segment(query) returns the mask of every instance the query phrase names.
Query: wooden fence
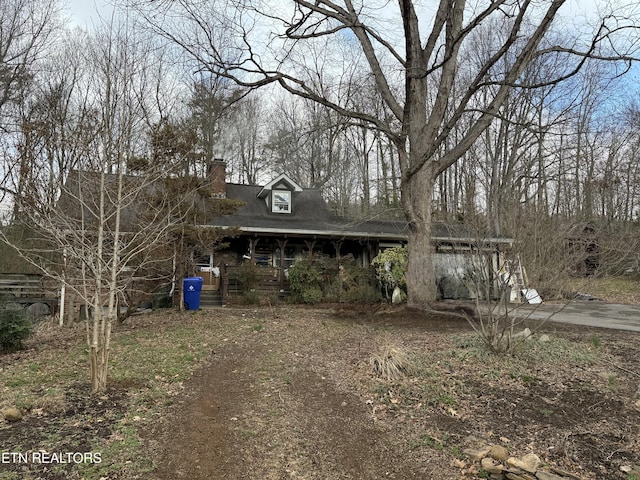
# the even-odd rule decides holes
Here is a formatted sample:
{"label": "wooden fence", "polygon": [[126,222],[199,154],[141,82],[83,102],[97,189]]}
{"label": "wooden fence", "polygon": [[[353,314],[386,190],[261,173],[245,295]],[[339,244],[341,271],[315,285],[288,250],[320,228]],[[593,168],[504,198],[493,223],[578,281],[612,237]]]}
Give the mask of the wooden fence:
{"label": "wooden fence", "polygon": [[12,303],[16,303],[24,305],[29,305],[35,303],[44,303],[48,304],[52,311],[55,311],[58,301],[56,293],[46,288],[44,279],[41,275],[33,274],[0,274],[0,297],[3,302]]}

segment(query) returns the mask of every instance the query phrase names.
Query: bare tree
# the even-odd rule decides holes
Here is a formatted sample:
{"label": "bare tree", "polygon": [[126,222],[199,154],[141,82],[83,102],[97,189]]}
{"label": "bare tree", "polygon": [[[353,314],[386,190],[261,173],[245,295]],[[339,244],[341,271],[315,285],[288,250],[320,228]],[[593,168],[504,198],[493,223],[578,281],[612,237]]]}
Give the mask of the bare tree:
{"label": "bare tree", "polygon": [[321,188],[331,181],[337,170],[348,167],[342,164],[343,139],[342,135],[346,127],[345,119],[331,109],[306,99],[294,98],[287,98],[278,102],[272,120],[271,130],[267,145],[274,170],[290,172],[301,184],[310,188]]}
{"label": "bare tree", "polygon": [[[78,203],[79,215],[69,216],[63,214],[56,219],[64,225],[66,218],[74,222],[57,235],[59,247],[65,248],[66,235],[61,237],[60,233],[71,232],[73,241],[67,246],[75,249],[71,258],[81,261],[78,270],[80,278],[75,291],[93,307],[93,323],[87,326],[87,341],[90,349],[92,393],[106,390],[112,324],[118,314],[118,296],[122,291],[121,273],[136,255],[153,247],[154,241],[162,235],[167,222],[147,223],[153,229],[137,228],[134,238],[125,239],[123,215],[137,199],[152,177],[147,175],[141,185],[127,183],[125,175],[126,162],[140,146],[137,142],[140,130],[146,126],[145,91],[150,86],[144,75],[144,65],[149,65],[151,45],[134,36],[128,24],[114,22],[99,30],[88,51],[92,67],[89,96],[94,103],[98,126],[96,137],[91,149],[93,171],[97,172],[97,182],[84,182],[79,177],[77,195],[72,188],[66,190]],[[134,246],[128,253],[127,246]],[[66,251],[67,259],[72,252]],[[50,224],[57,227],[58,221]]]}
{"label": "bare tree", "polygon": [[[86,65],[77,53],[81,45],[86,45],[87,38],[81,31],[61,37],[56,50],[40,64],[40,75],[32,81],[30,91],[16,108],[17,122],[14,134],[15,143],[10,154],[6,156],[7,164],[15,165],[10,171],[5,185],[6,191],[17,197],[22,197],[27,189],[31,195],[37,195],[40,202],[53,205],[58,197],[60,179],[66,177],[72,169],[81,168],[88,157],[89,146],[96,133],[94,112],[87,108],[84,84],[86,80]],[[14,215],[20,215],[19,206],[18,202],[14,206]],[[39,184],[39,189],[33,190],[35,184]]]}
{"label": "bare tree", "polygon": [[209,161],[220,156],[223,140],[223,129],[233,111],[233,105],[238,101],[243,98],[246,93],[231,81],[221,76],[203,73],[191,82],[191,96],[188,103],[189,117],[186,122],[187,126],[195,131],[197,138],[197,149],[199,154],[191,159],[196,163],[188,166],[191,172],[204,174]]}
{"label": "bare tree", "polygon": [[[19,122],[17,110],[23,99],[27,96],[37,71],[36,64],[41,60],[60,26],[58,17],[61,7],[59,2],[44,0],[7,0],[0,3],[0,143],[10,154],[12,141],[8,137],[14,133]],[[0,167],[0,198],[4,200],[5,195],[13,193],[12,185],[8,181],[16,165],[3,159],[3,163]]]}
{"label": "bare tree", "polygon": [[[58,3],[45,0],[6,0],[0,4],[0,114],[4,105],[14,100],[29,83],[30,79],[34,73],[31,69],[40,55],[47,47],[47,43],[50,39],[59,25],[56,20],[61,8]],[[6,128],[2,121],[0,116],[0,128]]]}
{"label": "bare tree", "polygon": [[[458,160],[487,128],[511,91],[519,87],[533,88],[539,85],[522,84],[522,74],[533,59],[548,55],[562,57],[565,68],[557,77],[546,79],[543,84],[557,82],[574,74],[589,56],[630,61],[632,57],[614,51],[612,55],[598,50],[603,42],[616,43],[616,36],[636,35],[630,20],[619,15],[609,15],[584,44],[568,36],[566,45],[542,43],[565,0],[555,0],[543,3],[498,1],[468,6],[464,1],[444,0],[438,1],[432,15],[418,10],[416,1],[400,0],[397,11],[369,2],[295,0],[289,8],[277,3],[262,9],[263,3],[243,2],[227,3],[207,2],[206,7],[191,0],[135,2],[151,26],[183,49],[200,68],[232,79],[242,86],[255,88],[275,82],[286,91],[326,106],[356,122],[381,131],[394,142],[402,173],[402,204],[409,226],[409,267],[407,279],[409,302],[423,305],[436,297],[430,254],[431,204],[436,178]],[[376,84],[377,93],[394,116],[391,120],[352,108],[325,82],[320,90],[310,80],[316,66],[304,62],[305,54],[319,46],[331,50],[330,40],[347,37],[362,56]],[[463,70],[461,53],[466,49],[471,33],[491,18],[509,34],[475,70],[465,72],[466,85],[455,98],[451,90]],[[455,143],[448,143],[449,135],[459,125],[465,125]],[[431,27],[423,34],[425,14]],[[342,62],[337,70],[355,68]]]}
{"label": "bare tree", "polygon": [[267,136],[266,131],[268,115],[268,111],[264,104],[264,99],[255,94],[253,94],[244,98],[234,105],[223,130],[225,134],[225,155],[231,176],[236,178],[241,183],[257,185],[261,175],[265,174],[271,159],[267,152],[266,146]]}
{"label": "bare tree", "polygon": [[[102,25],[82,42],[82,65],[70,80],[62,78],[47,85],[27,120],[22,125],[24,142],[17,151],[21,167],[20,186],[15,195],[16,211],[15,226],[23,225],[34,240],[27,245],[18,245],[22,254],[91,308],[93,317],[87,319],[87,342],[89,349],[92,393],[106,390],[112,325],[116,319],[125,293],[150,265],[161,260],[157,254],[170,230],[181,219],[170,209],[164,208],[170,193],[149,195],[158,190],[158,179],[168,174],[166,165],[155,165],[136,178],[126,174],[128,160],[139,157],[147,149],[145,132],[158,114],[154,107],[155,93],[162,90],[162,78],[152,75],[157,72],[153,53],[157,50],[150,40],[134,33],[130,23],[113,19],[111,23]],[[68,109],[58,116],[58,109]],[[71,164],[62,160],[74,158]]]}

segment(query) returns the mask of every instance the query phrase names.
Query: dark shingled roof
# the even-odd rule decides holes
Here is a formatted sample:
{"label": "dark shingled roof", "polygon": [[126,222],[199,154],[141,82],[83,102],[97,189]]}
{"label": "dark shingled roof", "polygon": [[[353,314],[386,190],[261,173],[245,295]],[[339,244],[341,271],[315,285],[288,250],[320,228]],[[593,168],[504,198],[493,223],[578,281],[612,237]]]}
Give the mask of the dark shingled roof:
{"label": "dark shingled roof", "polygon": [[331,236],[388,238],[393,239],[403,239],[406,235],[406,222],[400,221],[354,221],[338,217],[330,211],[319,190],[315,189],[305,189],[292,195],[292,213],[272,213],[266,204],[264,199],[256,197],[262,190],[262,186],[256,186],[233,184],[227,184],[226,197],[235,200],[240,200],[246,204],[233,214],[214,218],[211,223],[218,226],[240,227],[245,231],[272,233],[310,234]]}
{"label": "dark shingled roof", "polygon": [[[384,241],[402,241],[407,239],[408,225],[406,221],[369,219],[370,220],[356,220],[336,216],[329,209],[319,189],[302,189],[292,192],[292,213],[272,213],[266,203],[263,186],[226,183],[226,199],[242,201],[244,205],[231,215],[215,216],[209,219],[209,225],[224,227],[237,227],[246,233],[254,233],[280,235],[285,234],[307,236],[339,238],[373,238]],[[79,218],[80,207],[75,199],[78,191],[78,177],[82,176],[86,204],[93,206],[99,191],[99,174],[91,172],[74,172],[67,179],[67,183],[59,202],[58,207],[70,217]],[[432,225],[432,239],[439,241],[471,240],[478,239],[478,234],[461,224],[453,225],[435,222]],[[139,202],[126,206],[122,213],[123,230],[134,228],[139,220],[139,209],[145,207]],[[194,193],[194,201],[200,202],[203,209],[210,212],[216,210],[208,205],[212,200]],[[146,187],[148,194],[164,187],[155,182],[151,182]],[[135,185],[140,182],[140,178],[126,176],[126,181]],[[106,182],[112,188],[115,181],[115,175],[107,175]],[[492,239],[491,242],[511,242],[510,239]]]}
{"label": "dark shingled roof", "polygon": [[[408,229],[407,221],[389,220],[355,220],[338,217],[330,211],[319,190],[315,189],[306,189],[293,193],[291,213],[272,213],[266,204],[264,199],[257,196],[264,187],[226,183],[226,198],[240,200],[246,204],[232,215],[216,217],[211,220],[212,225],[228,227],[238,227],[247,232],[282,234],[287,233],[292,234],[360,238],[372,237],[382,240],[406,240]],[[462,226],[452,226],[435,222],[432,226],[432,237],[439,239],[474,239],[477,235],[472,235]]]}

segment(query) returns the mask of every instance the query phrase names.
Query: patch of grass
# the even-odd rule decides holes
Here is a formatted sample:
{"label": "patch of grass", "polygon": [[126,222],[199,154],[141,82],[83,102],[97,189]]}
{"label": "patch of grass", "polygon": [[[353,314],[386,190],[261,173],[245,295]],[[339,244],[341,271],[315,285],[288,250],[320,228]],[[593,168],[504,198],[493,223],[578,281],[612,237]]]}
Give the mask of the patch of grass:
{"label": "patch of grass", "polygon": [[421,441],[418,439],[409,439],[408,441],[408,445],[411,450],[414,450],[420,448],[422,445]]}
{"label": "patch of grass", "polygon": [[530,375],[524,374],[520,376],[520,378],[522,381],[522,382],[526,384],[535,382],[537,380],[536,377]]}
{"label": "patch of grass", "polygon": [[20,478],[16,472],[0,472],[0,480],[20,480]]}
{"label": "patch of grass", "polygon": [[443,438],[439,439],[428,434],[424,434],[419,437],[409,440],[409,447],[413,450],[419,448],[428,448],[439,451],[444,451],[448,437]]}
{"label": "patch of grass", "polygon": [[131,425],[124,423],[120,423],[106,444],[96,445],[92,448],[94,452],[100,452],[102,461],[99,463],[87,464],[78,464],[78,472],[84,480],[99,480],[113,475],[122,474],[122,472],[135,472],[136,476],[147,474],[153,471],[154,467],[150,458],[137,454],[140,450],[142,446],[137,430]]}
{"label": "patch of grass", "polygon": [[575,292],[584,292],[611,303],[636,304],[640,304],[640,293],[638,289],[638,276],[629,275],[621,275],[618,276],[591,277],[587,279],[582,279],[574,278],[569,280],[568,284],[568,288]]}
{"label": "patch of grass", "polygon": [[193,353],[186,353],[185,355],[184,353],[182,360],[184,360],[186,362],[193,362],[197,359],[196,358]]}
{"label": "patch of grass", "polygon": [[411,363],[407,351],[401,348],[391,344],[386,344],[382,346],[380,353],[374,354],[370,357],[369,362],[373,374],[388,381],[393,381],[405,376],[411,367]]}
{"label": "patch of grass", "polygon": [[97,451],[102,450],[103,464],[87,466],[82,471],[83,478],[95,480],[128,471],[132,477],[141,478],[155,469],[150,458],[141,458],[138,454],[142,447],[138,432],[138,420],[141,426],[145,423],[137,416],[148,410],[148,406],[158,403],[165,405],[173,402],[172,397],[180,392],[181,385],[201,363],[202,359],[206,358],[212,343],[219,341],[222,334],[213,326],[205,321],[202,325],[185,326],[181,325],[169,326],[161,329],[138,331],[120,335],[114,334],[110,378],[140,386],[136,388],[137,393],[132,399],[127,416],[118,426],[104,448],[98,445],[93,448]]}
{"label": "patch of grass", "polygon": [[[242,333],[239,325],[224,325],[205,316],[194,317],[190,315],[167,312],[169,319],[163,317],[164,313],[158,313],[153,323],[137,327],[132,319],[119,329],[115,325],[112,339],[108,387],[124,388],[128,390],[128,411],[123,419],[114,425],[110,439],[92,439],[91,451],[102,453],[102,464],[80,464],[73,466],[74,479],[98,480],[102,478],[152,478],[153,459],[139,454],[143,447],[138,429],[145,428],[145,419],[132,420],[134,416],[152,418],[154,410],[170,403],[182,390],[182,384],[211,352],[215,345]],[[18,358],[3,368],[0,378],[0,388],[3,403],[14,405],[27,415],[60,415],[70,408],[67,392],[81,384],[89,385],[88,351],[83,323],[45,332],[36,332],[29,342],[41,342],[37,335],[65,335],[63,342],[44,342],[45,347]],[[98,416],[92,419],[85,415],[82,420],[99,423],[109,420]],[[65,440],[52,435],[46,439],[51,444],[58,444]],[[13,480],[15,474],[2,472],[0,479]],[[75,421],[71,415],[66,421]],[[68,465],[64,473],[70,473]]]}
{"label": "patch of grass", "polygon": [[13,403],[17,409],[23,412],[31,410],[34,406],[33,399],[34,398],[30,395],[21,394],[16,396]]}
{"label": "patch of grass", "polygon": [[450,408],[458,405],[458,401],[456,392],[457,386],[455,383],[441,377],[434,376],[433,372],[427,372],[422,369],[423,375],[420,371],[412,372],[411,376],[397,381],[392,385],[386,384],[376,386],[373,390],[377,397],[392,408],[404,407],[425,408],[430,406],[435,407]]}
{"label": "patch of grass", "polygon": [[564,364],[568,362],[574,365],[579,366],[592,365],[597,359],[599,354],[592,349],[585,343],[577,342],[573,342],[563,338],[556,337],[552,337],[550,342],[540,342],[533,340],[522,343],[521,348],[517,349],[514,356],[526,364],[552,365],[560,363]]}
{"label": "patch of grass", "polygon": [[478,334],[472,333],[473,334],[456,335],[453,340],[456,349],[452,351],[452,355],[462,360],[469,358],[474,358],[480,360],[486,360],[494,355],[488,347],[485,341]]}
{"label": "patch of grass", "polygon": [[452,455],[456,458],[460,458],[463,456],[463,452],[460,446],[458,445],[454,445],[450,446],[450,451]]}
{"label": "patch of grass", "polygon": [[54,432],[48,431],[44,436],[44,440],[47,444],[51,445],[55,445],[60,444],[61,440],[63,439],[62,435],[58,432]]}
{"label": "patch of grass", "polygon": [[388,392],[388,386],[383,384],[379,384],[374,386],[372,390],[372,394],[381,399],[385,397],[385,396]]}
{"label": "patch of grass", "polygon": [[470,358],[484,361],[503,358],[511,362],[519,360],[526,364],[546,364],[551,365],[559,362],[564,363],[568,361],[578,365],[591,365],[598,359],[598,354],[593,352],[586,343],[573,342],[559,337],[554,337],[548,342],[540,342],[533,340],[522,342],[510,356],[498,356],[489,349],[478,334],[473,333],[454,337],[455,349],[450,353],[453,357],[463,360]]}
{"label": "patch of grass", "polygon": [[21,387],[25,385],[28,385],[29,383],[28,379],[23,377],[12,379],[7,380],[4,382],[6,386],[12,388],[16,388]]}
{"label": "patch of grass", "polygon": [[263,331],[263,325],[260,324],[252,326],[252,330],[255,332],[259,332]]}
{"label": "patch of grass", "polygon": [[[51,389],[57,394],[60,390],[59,385],[78,380],[81,371],[86,373],[88,380],[88,368],[81,349],[76,345],[78,344],[64,345],[43,349],[37,353],[37,361],[33,361],[35,356],[30,353],[11,362],[9,366],[5,367],[0,375],[0,389],[3,401],[8,404],[12,404],[22,410],[28,410],[39,404]],[[29,341],[38,343],[40,334],[37,329],[36,332]],[[76,331],[71,328],[67,335],[76,335]],[[82,342],[83,337],[79,337],[78,343]]]}
{"label": "patch of grass", "polygon": [[620,386],[619,377],[615,374],[608,374],[606,377],[607,387],[612,391],[616,391],[619,387]]}
{"label": "patch of grass", "polygon": [[457,400],[452,394],[448,393],[442,393],[442,394],[438,396],[436,400],[440,405],[453,407],[457,405],[458,404]]}
{"label": "patch of grass", "polygon": [[252,430],[246,430],[244,429],[240,431],[240,434],[243,439],[246,440],[250,439],[256,436],[256,432]]}
{"label": "patch of grass", "polygon": [[[142,337],[135,332],[124,337],[122,343],[119,335],[114,335],[110,375],[114,378],[124,379],[133,378],[145,378],[163,382],[179,382],[189,377],[198,359],[206,357],[208,342],[201,340],[201,332],[195,328],[178,326],[155,332],[147,332],[146,336]],[[135,342],[131,342],[131,335],[135,336]],[[183,341],[176,342],[177,338]]]}

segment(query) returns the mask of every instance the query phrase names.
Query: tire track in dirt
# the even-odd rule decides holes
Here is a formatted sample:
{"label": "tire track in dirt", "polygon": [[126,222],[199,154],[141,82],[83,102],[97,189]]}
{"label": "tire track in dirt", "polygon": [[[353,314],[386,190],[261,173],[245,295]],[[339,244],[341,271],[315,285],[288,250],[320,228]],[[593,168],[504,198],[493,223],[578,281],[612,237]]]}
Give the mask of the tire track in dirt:
{"label": "tire track in dirt", "polygon": [[156,462],[159,468],[153,473],[156,480],[173,480],[178,479],[201,480],[231,479],[239,478],[239,461],[234,454],[234,447],[237,443],[234,432],[230,427],[231,420],[243,407],[243,402],[251,400],[246,394],[251,391],[248,382],[236,373],[242,366],[243,354],[234,350],[225,353],[215,354],[209,364],[200,370],[187,382],[186,391],[193,391],[182,403],[172,408],[172,416],[159,439],[161,445]]}

